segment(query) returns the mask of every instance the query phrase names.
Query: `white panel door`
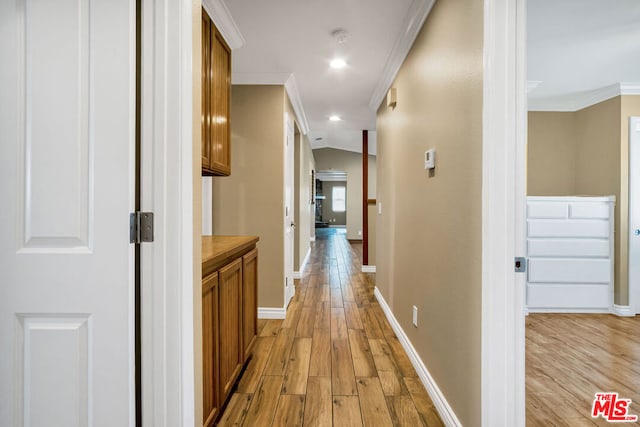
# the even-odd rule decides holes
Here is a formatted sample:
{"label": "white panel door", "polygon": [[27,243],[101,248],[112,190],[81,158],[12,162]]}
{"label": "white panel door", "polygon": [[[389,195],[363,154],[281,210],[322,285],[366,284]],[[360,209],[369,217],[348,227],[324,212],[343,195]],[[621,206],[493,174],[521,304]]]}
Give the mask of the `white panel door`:
{"label": "white panel door", "polygon": [[294,135],[294,128],[292,120],[289,114],[285,113],[285,147],[284,152],[285,164],[284,179],[285,177],[284,200],[285,205],[284,232],[284,258],[285,280],[285,296],[284,307],[286,307],[293,296],[295,292],[293,277],[294,264],[293,260],[294,240],[294,211],[293,207],[294,199]]}
{"label": "white panel door", "polygon": [[135,424],[133,250],[128,240],[128,216],[133,207],[135,134],[135,2],[124,0],[17,0],[0,2],[0,307],[0,426],[126,426]]}

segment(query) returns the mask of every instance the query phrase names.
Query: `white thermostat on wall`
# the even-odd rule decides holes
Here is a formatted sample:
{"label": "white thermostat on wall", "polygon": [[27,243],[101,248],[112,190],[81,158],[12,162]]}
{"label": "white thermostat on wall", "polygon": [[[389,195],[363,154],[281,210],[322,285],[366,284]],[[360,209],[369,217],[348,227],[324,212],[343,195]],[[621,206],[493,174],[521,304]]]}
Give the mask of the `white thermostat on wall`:
{"label": "white thermostat on wall", "polygon": [[424,161],[424,168],[428,170],[433,169],[435,169],[435,149],[431,149],[425,152]]}

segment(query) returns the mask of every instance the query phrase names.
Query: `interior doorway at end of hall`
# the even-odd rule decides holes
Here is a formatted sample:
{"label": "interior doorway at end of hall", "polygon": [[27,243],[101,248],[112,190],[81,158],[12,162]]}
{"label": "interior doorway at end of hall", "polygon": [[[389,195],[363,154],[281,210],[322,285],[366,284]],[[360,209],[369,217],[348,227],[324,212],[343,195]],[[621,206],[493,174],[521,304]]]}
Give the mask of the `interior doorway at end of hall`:
{"label": "interior doorway at end of hall", "polygon": [[315,228],[337,228],[346,231],[347,221],[347,173],[342,171],[318,171],[316,177],[316,181]]}

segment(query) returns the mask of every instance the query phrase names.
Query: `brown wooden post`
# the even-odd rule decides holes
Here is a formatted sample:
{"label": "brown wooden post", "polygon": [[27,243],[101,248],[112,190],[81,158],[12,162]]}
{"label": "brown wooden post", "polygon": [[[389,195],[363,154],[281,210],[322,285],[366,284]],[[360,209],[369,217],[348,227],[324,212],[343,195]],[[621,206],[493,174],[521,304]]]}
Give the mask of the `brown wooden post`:
{"label": "brown wooden post", "polygon": [[362,179],[363,185],[362,203],[363,213],[363,228],[362,232],[363,236],[363,265],[368,265],[368,131],[363,129],[362,136],[362,167],[363,175]]}

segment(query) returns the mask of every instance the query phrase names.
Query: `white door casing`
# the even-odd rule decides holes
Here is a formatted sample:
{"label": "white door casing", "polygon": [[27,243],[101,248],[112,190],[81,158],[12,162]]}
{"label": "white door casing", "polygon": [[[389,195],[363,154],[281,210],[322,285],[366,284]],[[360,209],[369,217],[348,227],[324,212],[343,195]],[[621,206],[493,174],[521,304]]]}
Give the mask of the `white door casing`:
{"label": "white door casing", "polygon": [[629,122],[629,234],[628,261],[629,276],[628,278],[629,288],[629,304],[631,312],[635,314],[640,313],[640,117],[630,117]]}
{"label": "white door casing", "polygon": [[294,198],[293,194],[294,184],[293,178],[294,172],[294,127],[292,119],[289,114],[285,112],[284,166],[284,248],[285,296],[284,307],[286,308],[294,294],[295,290],[293,279],[294,264],[293,260],[294,240]]}
{"label": "white door casing", "polygon": [[134,206],[135,100],[135,2],[115,0],[109,2],[20,0],[0,3],[0,50],[2,54],[0,72],[0,200],[0,349],[0,426],[63,426],[108,425],[135,425],[134,360],[134,268],[133,247],[128,240],[128,217]]}

